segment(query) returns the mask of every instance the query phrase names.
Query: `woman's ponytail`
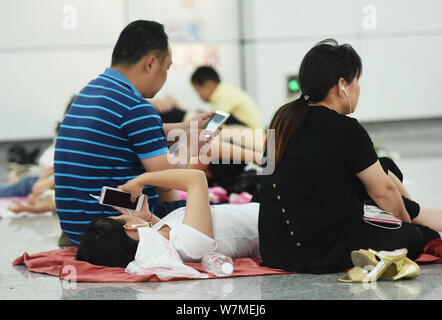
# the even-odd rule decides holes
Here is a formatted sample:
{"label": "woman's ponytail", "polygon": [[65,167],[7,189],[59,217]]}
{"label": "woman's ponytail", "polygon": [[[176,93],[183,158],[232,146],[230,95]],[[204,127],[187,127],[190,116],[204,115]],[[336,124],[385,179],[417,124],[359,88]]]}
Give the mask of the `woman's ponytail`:
{"label": "woman's ponytail", "polygon": [[[275,114],[270,124],[269,129],[273,129],[275,134],[275,153],[274,157],[276,165],[280,161],[285,151],[290,140],[298,133],[306,118],[308,113],[308,104],[309,96],[304,94],[298,99],[290,102],[282,106]],[[267,151],[273,150],[266,145]]]}
{"label": "woman's ponytail", "polygon": [[290,140],[296,136],[303,125],[308,114],[309,102],[312,104],[317,104],[325,99],[330,89],[337,84],[340,78],[343,78],[347,83],[351,83],[355,77],[359,78],[362,72],[362,65],[360,57],[352,47],[348,44],[338,45],[337,41],[333,39],[327,39],[320,42],[311,49],[303,59],[299,69],[298,77],[300,88],[303,93],[300,98],[284,105],[278,110],[271,121],[269,129],[274,129],[275,139],[275,146],[265,145],[267,156],[273,156],[268,154],[274,152],[274,158],[276,164],[280,161],[286,150]]}

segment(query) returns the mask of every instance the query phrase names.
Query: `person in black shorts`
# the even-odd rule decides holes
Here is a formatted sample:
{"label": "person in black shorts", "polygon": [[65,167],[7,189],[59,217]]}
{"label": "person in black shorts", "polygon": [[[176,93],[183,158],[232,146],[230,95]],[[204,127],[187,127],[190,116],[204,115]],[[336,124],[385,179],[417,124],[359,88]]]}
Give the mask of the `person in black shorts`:
{"label": "person in black shorts", "polygon": [[[302,93],[299,99],[285,104],[275,114],[269,128],[275,130],[275,148],[267,147],[268,157],[274,155],[276,165],[274,173],[262,178],[259,199],[260,204],[259,223],[260,251],[265,266],[299,272],[318,273],[328,273],[341,271],[352,266],[351,251],[361,249],[388,250],[407,248],[409,259],[417,259],[427,242],[439,238],[442,230],[442,210],[423,207],[409,198],[401,183],[402,174],[391,160],[378,158],[369,135],[356,119],[347,116],[355,111],[358,102],[360,89],[358,81],[362,71],[361,58],[350,45],[339,45],[335,40],[329,39],[321,42],[311,49],[303,59],[299,72],[299,80]],[[403,221],[401,228],[394,230],[377,227],[363,222],[364,204],[369,201]]]}

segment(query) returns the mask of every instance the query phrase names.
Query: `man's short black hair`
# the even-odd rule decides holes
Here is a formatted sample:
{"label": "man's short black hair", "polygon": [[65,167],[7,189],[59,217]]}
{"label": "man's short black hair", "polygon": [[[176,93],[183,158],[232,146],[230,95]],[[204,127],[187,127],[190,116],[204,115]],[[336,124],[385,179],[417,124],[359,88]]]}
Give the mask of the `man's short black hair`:
{"label": "man's short black hair", "polygon": [[201,66],[196,69],[196,71],[192,74],[191,78],[191,82],[200,86],[204,84],[205,82],[209,80],[213,81],[219,84],[221,80],[218,74],[215,69],[210,66]]}
{"label": "man's short black hair", "polygon": [[132,22],[125,27],[121,33],[115,46],[112,55],[112,60],[111,65],[132,65],[138,62],[143,57],[150,53],[154,53],[157,57],[162,58],[167,55],[169,46],[168,42],[168,38],[163,25],[157,22],[145,20],[138,20]]}

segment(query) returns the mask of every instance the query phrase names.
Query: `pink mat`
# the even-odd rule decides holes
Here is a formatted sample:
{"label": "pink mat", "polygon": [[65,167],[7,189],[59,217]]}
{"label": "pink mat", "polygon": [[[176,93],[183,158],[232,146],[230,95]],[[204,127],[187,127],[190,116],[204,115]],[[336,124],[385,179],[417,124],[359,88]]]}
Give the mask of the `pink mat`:
{"label": "pink mat", "polygon": [[[124,268],[113,268],[93,265],[86,262],[74,260],[77,249],[76,247],[70,247],[65,249],[61,249],[38,253],[29,255],[25,252],[24,254],[13,261],[13,265],[25,265],[29,271],[39,273],[49,274],[67,280],[74,280],[78,282],[142,282],[149,281],[153,282],[181,280],[195,280],[195,278],[176,277],[165,280],[161,280],[155,274],[143,275],[130,275],[126,273]],[[291,273],[282,270],[263,267],[259,266],[261,259],[242,258],[234,259],[234,273],[228,277],[251,276]],[[187,263],[185,264],[196,269],[202,273],[206,273],[203,269],[201,263]],[[217,278],[211,274],[207,274],[209,278]]]}
{"label": "pink mat", "polygon": [[[67,280],[74,280],[78,282],[144,282],[148,281],[153,282],[196,279],[194,278],[177,277],[165,280],[161,280],[155,274],[143,275],[130,275],[125,272],[124,268],[112,268],[93,265],[86,262],[75,260],[76,247],[70,247],[65,249],[60,249],[28,255],[26,252],[24,254],[13,261],[13,265],[25,265],[29,271],[39,273],[49,274]],[[259,266],[261,259],[242,258],[234,259],[234,273],[228,277],[253,276],[280,274],[293,274],[296,272],[289,272],[282,270]],[[425,246],[424,253],[415,261],[419,263],[442,263],[442,240],[438,239],[432,241]],[[203,273],[205,273],[202,267],[201,263],[186,263],[186,265],[194,268]],[[208,274],[209,278],[216,278],[216,275]]]}

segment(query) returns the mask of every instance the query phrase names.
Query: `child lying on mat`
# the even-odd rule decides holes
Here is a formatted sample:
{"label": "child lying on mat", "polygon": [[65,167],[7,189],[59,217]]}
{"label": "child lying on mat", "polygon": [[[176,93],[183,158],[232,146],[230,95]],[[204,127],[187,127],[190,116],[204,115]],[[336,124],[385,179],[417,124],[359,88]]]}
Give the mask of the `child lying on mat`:
{"label": "child lying on mat", "polygon": [[[248,257],[252,258],[259,257],[258,237],[258,223],[259,203],[253,203],[238,205],[227,204],[210,206],[206,175],[202,171],[187,169],[173,169],[163,171],[145,173],[119,187],[120,189],[131,193],[132,199],[136,199],[142,192],[144,186],[149,185],[186,191],[187,195],[186,207],[176,209],[161,220],[150,212],[146,197],[142,209],[138,212],[115,208],[123,214],[119,216],[100,218],[91,222],[87,228],[78,249],[76,258],[93,264],[114,267],[126,267],[135,257],[140,239],[145,233],[143,228],[151,228],[167,239],[179,255],[183,262],[199,262],[203,256],[215,250],[233,258]],[[158,241],[150,244],[151,248],[165,245],[165,241]]]}
{"label": "child lying on mat", "polygon": [[[113,267],[125,267],[134,260],[138,250],[150,250],[159,252],[158,247],[171,245],[183,262],[199,262],[203,256],[213,251],[235,258],[260,258],[258,226],[259,203],[210,205],[206,175],[201,170],[185,169],[173,169],[169,170],[145,173],[118,187],[124,191],[130,192],[133,201],[142,193],[143,186],[150,185],[166,188],[187,191],[187,200],[186,207],[179,208],[173,211],[161,220],[150,211],[146,197],[140,212],[116,208],[123,215],[96,219],[89,224],[84,234],[76,255],[77,260],[86,261],[92,264]],[[150,230],[152,230],[161,237],[147,237]],[[147,246],[139,246],[141,237],[144,237],[144,245],[148,240]],[[366,214],[370,213],[373,209],[365,207]],[[164,241],[167,238],[170,242]]]}

